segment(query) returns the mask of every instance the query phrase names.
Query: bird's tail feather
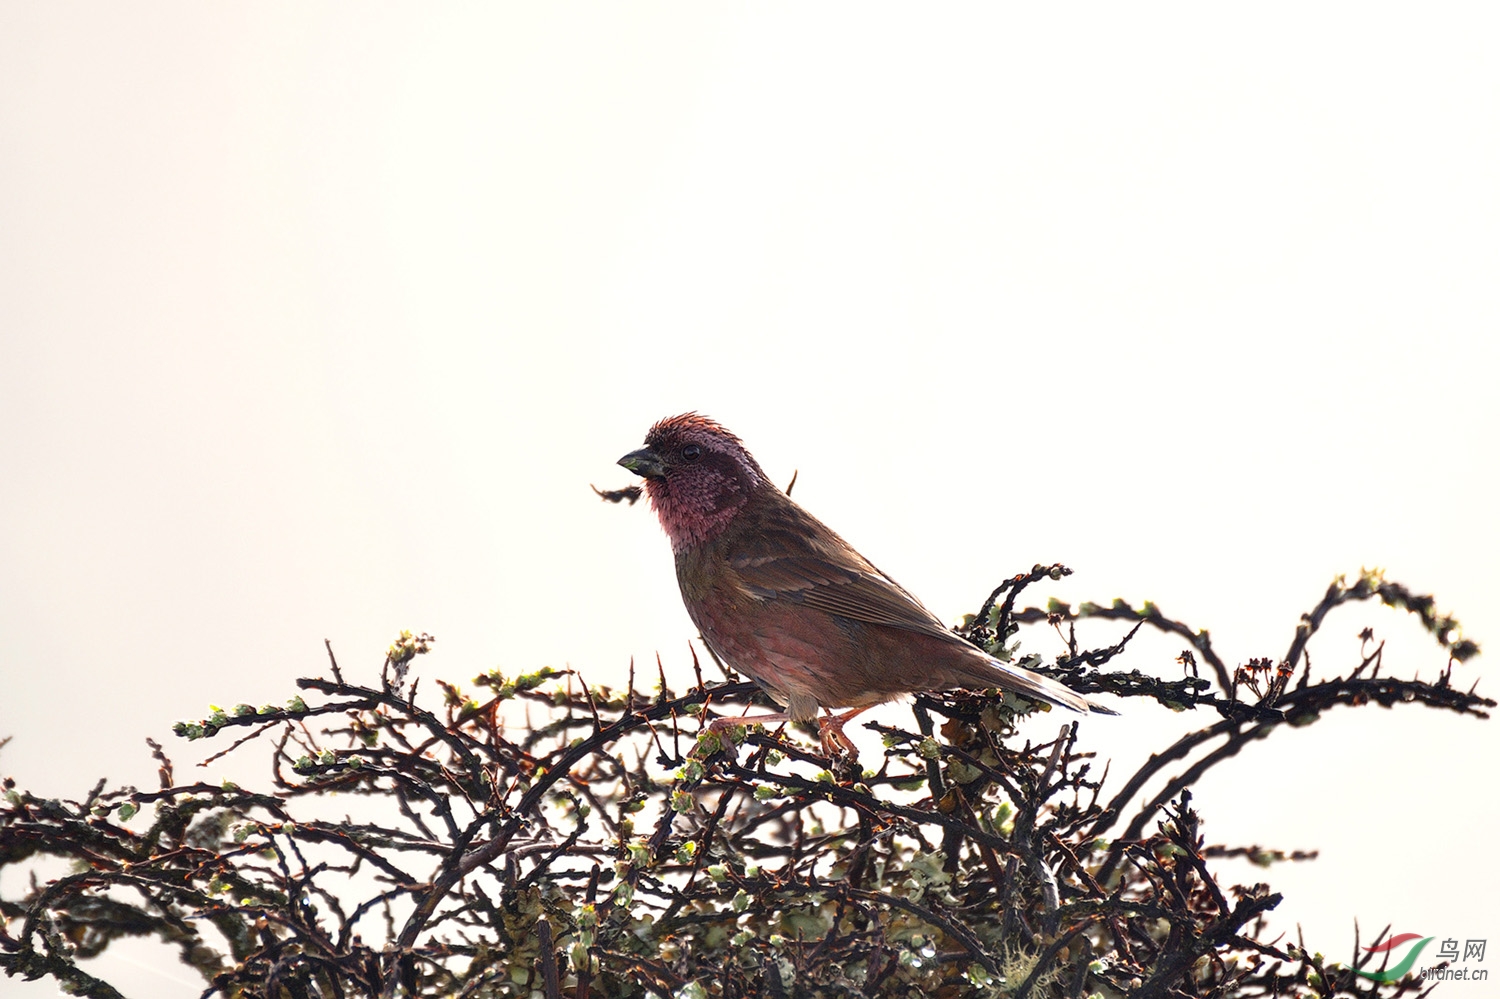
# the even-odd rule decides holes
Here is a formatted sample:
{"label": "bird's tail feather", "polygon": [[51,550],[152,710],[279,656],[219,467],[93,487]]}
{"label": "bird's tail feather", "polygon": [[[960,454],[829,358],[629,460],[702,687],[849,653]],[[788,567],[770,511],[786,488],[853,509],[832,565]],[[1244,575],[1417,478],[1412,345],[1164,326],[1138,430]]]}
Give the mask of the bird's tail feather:
{"label": "bird's tail feather", "polygon": [[986,656],[983,662],[974,662],[972,668],[964,671],[964,679],[976,686],[1000,687],[1033,699],[1082,713],[1095,713],[1113,715],[1118,713],[1085,697],[1053,679],[1027,669]]}

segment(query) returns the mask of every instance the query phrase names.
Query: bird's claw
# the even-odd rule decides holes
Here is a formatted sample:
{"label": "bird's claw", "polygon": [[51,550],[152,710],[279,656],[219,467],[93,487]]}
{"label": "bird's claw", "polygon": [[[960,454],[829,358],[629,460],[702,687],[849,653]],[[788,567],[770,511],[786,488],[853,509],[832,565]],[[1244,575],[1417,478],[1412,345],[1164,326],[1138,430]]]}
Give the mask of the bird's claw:
{"label": "bird's claw", "polygon": [[824,753],[833,759],[843,755],[857,756],[857,750],[853,743],[843,732],[843,718],[829,717],[819,720],[820,740]]}

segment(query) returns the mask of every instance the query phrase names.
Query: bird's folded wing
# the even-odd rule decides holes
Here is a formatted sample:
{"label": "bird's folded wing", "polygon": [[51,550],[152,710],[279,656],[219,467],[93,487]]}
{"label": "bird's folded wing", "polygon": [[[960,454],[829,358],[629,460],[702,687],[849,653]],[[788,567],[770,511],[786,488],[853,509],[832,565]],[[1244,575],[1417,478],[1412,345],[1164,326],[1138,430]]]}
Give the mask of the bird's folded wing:
{"label": "bird's folded wing", "polygon": [[745,592],[759,599],[786,599],[829,613],[867,623],[887,626],[949,639],[957,638],[936,617],[901,587],[872,566],[845,566],[815,555],[803,554],[792,556],[743,555],[730,558],[729,563]]}

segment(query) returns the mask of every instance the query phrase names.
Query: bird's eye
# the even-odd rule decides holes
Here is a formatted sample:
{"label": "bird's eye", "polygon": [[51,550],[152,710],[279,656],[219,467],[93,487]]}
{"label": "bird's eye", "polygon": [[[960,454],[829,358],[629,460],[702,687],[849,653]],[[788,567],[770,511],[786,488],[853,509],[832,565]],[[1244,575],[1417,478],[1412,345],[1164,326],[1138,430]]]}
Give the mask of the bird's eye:
{"label": "bird's eye", "polygon": [[684,460],[688,462],[696,462],[701,456],[701,449],[698,445],[690,444],[683,447],[681,451],[681,455]]}

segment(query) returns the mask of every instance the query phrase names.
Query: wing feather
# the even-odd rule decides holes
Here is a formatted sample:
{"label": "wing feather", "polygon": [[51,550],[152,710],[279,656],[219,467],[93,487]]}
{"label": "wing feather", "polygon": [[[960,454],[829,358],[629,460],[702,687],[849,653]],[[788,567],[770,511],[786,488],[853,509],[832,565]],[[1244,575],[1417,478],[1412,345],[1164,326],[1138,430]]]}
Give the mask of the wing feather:
{"label": "wing feather", "polygon": [[758,599],[783,599],[863,623],[884,626],[957,641],[961,641],[917,599],[829,531],[830,538],[779,539],[730,555],[728,563],[743,591]]}

